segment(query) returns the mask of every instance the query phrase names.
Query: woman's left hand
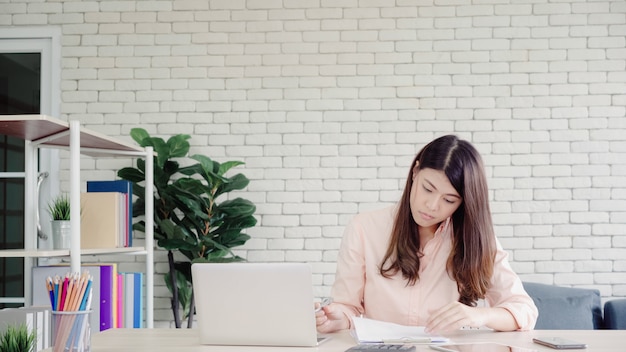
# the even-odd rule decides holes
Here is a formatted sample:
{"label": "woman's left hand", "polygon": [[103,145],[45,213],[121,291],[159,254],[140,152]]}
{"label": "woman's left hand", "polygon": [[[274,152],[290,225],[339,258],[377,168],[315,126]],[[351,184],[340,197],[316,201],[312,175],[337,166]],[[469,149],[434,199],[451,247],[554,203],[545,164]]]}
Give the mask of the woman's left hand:
{"label": "woman's left hand", "polygon": [[432,313],[426,324],[425,329],[426,333],[440,333],[450,331],[457,330],[463,327],[472,327],[477,328],[485,325],[487,319],[488,309],[468,306],[458,302],[452,302]]}

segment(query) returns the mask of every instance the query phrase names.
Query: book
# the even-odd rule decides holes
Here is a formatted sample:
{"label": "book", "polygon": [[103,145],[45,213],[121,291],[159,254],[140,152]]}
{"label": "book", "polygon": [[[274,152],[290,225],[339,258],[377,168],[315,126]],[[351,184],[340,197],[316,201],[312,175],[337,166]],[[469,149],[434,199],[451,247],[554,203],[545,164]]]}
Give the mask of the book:
{"label": "book", "polygon": [[113,297],[112,306],[112,327],[115,328],[119,328],[118,321],[118,310],[119,290],[118,288],[119,284],[118,279],[119,273],[118,275],[117,269],[113,274],[112,278],[113,282],[113,288],[112,299]]}
{"label": "book", "polygon": [[122,194],[118,192],[83,192],[81,196],[81,248],[85,249],[92,248],[114,248],[121,247],[120,238],[120,206]]}
{"label": "book", "polygon": [[124,328],[124,309],[123,311],[124,303],[124,294],[123,296],[124,288],[124,283],[123,276],[120,272],[117,275],[117,305],[116,328]]}
{"label": "book", "polygon": [[143,272],[134,272],[134,302],[133,306],[134,310],[133,319],[133,328],[143,328]]}
{"label": "book", "polygon": [[130,272],[125,272],[127,273],[123,273],[124,287],[124,327],[128,328],[132,328],[134,325],[134,321],[133,317],[134,311],[134,273]]}
{"label": "book", "polygon": [[107,180],[103,181],[87,181],[87,192],[119,192],[124,194],[125,209],[124,216],[124,220],[126,229],[124,245],[128,247],[132,247],[132,223],[133,215],[132,182],[125,180]]}

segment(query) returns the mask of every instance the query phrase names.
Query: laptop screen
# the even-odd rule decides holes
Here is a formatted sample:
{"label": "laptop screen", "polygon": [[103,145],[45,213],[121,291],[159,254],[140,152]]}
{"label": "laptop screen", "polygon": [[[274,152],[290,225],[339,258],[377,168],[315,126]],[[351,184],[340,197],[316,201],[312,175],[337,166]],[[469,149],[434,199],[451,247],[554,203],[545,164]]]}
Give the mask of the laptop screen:
{"label": "laptop screen", "polygon": [[305,263],[197,263],[192,265],[192,277],[201,344],[230,345],[289,346],[317,346],[317,336],[315,321],[311,266]]}

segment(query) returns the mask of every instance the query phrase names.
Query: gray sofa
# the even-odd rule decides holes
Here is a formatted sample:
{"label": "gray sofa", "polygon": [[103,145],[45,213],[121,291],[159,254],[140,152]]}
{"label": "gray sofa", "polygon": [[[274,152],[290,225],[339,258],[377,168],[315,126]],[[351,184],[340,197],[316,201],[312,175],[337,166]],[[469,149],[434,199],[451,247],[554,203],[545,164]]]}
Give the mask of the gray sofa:
{"label": "gray sofa", "polygon": [[608,329],[613,329],[626,330],[626,299],[617,299],[608,301],[604,305],[604,327]]}
{"label": "gray sofa", "polygon": [[602,306],[599,290],[595,289],[573,288],[529,282],[523,282],[524,287],[537,306],[539,314],[535,329],[544,330],[577,330],[600,329],[626,329],[626,299],[619,299],[608,301]]}

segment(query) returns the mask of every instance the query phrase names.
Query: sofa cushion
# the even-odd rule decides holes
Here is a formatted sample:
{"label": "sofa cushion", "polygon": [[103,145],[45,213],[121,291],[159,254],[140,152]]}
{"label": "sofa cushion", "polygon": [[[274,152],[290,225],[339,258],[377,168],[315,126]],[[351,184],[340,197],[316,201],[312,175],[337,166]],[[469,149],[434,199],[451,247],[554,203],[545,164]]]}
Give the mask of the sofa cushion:
{"label": "sofa cushion", "polygon": [[597,289],[589,289],[565,287],[537,283],[523,282],[524,288],[533,300],[538,309],[539,313],[535,329],[549,329],[556,330],[561,329],[584,330],[601,328],[602,324],[602,313],[600,293]]}
{"label": "sofa cushion", "polygon": [[615,299],[607,301],[604,305],[604,327],[608,329],[613,329],[626,330],[626,299]]}

